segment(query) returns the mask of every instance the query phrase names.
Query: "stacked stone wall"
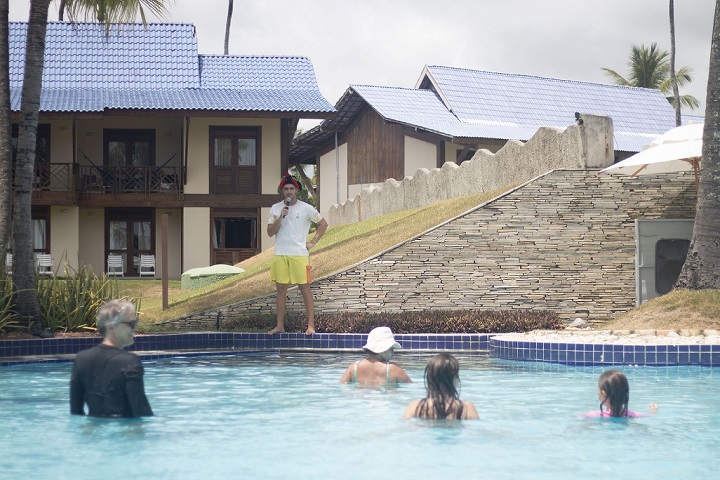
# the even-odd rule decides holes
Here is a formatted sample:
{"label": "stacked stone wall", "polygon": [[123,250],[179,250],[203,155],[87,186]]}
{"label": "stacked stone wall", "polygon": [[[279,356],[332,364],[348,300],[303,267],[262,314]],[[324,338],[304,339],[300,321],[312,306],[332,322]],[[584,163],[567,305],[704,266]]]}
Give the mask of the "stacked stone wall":
{"label": "stacked stone wall", "polygon": [[[503,309],[554,310],[566,321],[579,317],[595,321],[605,320],[635,307],[635,219],[694,218],[696,199],[693,177],[687,173],[646,177],[617,177],[600,174],[595,170],[556,170],[533,180],[467,213],[347,270],[312,283],[316,313],[351,311],[392,312],[435,309]],[[182,326],[184,321],[214,326],[219,312],[223,318],[252,314],[275,314],[275,295],[270,295],[192,316],[175,324]],[[302,299],[297,289],[290,289],[288,301],[288,312],[304,312]]]}

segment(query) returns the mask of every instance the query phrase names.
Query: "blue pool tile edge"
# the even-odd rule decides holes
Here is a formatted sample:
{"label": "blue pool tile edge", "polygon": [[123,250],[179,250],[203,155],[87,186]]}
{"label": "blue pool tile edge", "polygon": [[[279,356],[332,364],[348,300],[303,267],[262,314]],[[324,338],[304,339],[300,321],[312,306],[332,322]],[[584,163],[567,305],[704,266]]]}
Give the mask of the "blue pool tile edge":
{"label": "blue pool tile edge", "polygon": [[[367,334],[320,333],[309,336],[299,333],[284,333],[271,336],[264,333],[241,333],[202,332],[156,335],[138,335],[129,350],[141,354],[145,358],[155,358],[155,352],[163,352],[156,355],[172,356],[187,355],[189,351],[201,356],[202,352],[218,354],[235,352],[292,349],[321,349],[360,350],[367,340]],[[84,337],[80,338],[63,338],[8,340],[0,340],[0,365],[27,363],[38,362],[67,361],[78,352],[96,345],[101,342],[100,337]],[[487,351],[490,334],[396,334],[395,339],[406,350],[459,351]]]}
{"label": "blue pool tile edge", "polygon": [[[493,357],[509,360],[557,363],[569,365],[590,366],[634,365],[657,366],[677,366],[681,365],[720,366],[720,345],[645,345],[589,344],[507,340],[493,334],[396,334],[395,338],[406,351],[488,351]],[[360,350],[367,340],[367,334],[324,333],[307,336],[301,333],[286,333],[270,336],[264,333],[242,333],[201,332],[155,335],[138,335],[130,349],[148,359],[181,356],[218,355],[291,349],[346,350]],[[27,339],[19,340],[0,340],[0,366],[26,363],[70,361],[76,353],[100,343],[100,337]]]}
{"label": "blue pool tile edge", "polygon": [[701,366],[720,367],[720,345],[664,345],[646,344],[642,345],[565,343],[532,341],[519,341],[493,336],[489,339],[489,350],[492,357],[509,360],[543,362],[580,366],[602,366],[625,365],[650,366],[685,366],[690,365]]}

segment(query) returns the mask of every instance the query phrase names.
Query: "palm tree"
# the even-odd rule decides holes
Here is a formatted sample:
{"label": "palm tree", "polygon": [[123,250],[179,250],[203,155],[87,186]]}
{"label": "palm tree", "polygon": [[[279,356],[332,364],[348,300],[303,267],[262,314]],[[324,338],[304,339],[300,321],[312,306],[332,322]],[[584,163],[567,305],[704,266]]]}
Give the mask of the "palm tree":
{"label": "palm tree", "polygon": [[230,30],[233,11],[233,0],[228,0],[228,10],[226,20],[225,38],[224,45],[224,54],[227,55],[229,54],[229,44]]}
{"label": "palm tree", "polygon": [[680,288],[698,289],[720,289],[720,216],[720,142],[720,0],[716,0],[711,48],[703,140],[702,161],[702,168],[699,185],[697,206],[693,234],[688,254],[676,286]]}
{"label": "palm tree", "polygon": [[[607,68],[601,69],[613,79],[615,84],[619,85],[657,89],[667,95],[671,90],[669,53],[658,48],[657,43],[652,43],[648,49],[645,45],[637,46],[633,45],[629,61],[630,72],[626,78],[621,75],[614,70]],[[688,67],[681,67],[675,74],[679,86],[683,86],[692,82],[692,70]],[[679,96],[681,104],[691,108],[700,107],[697,99],[690,95]],[[668,96],[668,101],[673,105],[675,100],[672,96]]]}
{"label": "palm tree", "polygon": [[[27,323],[31,332],[39,335],[44,333],[37,296],[33,253],[31,211],[31,200],[38,118],[40,104],[46,31],[49,5],[51,0],[31,0],[27,32],[26,55],[23,83],[20,120],[15,171],[15,182],[13,222],[13,281],[17,291],[16,308],[19,317]],[[112,24],[134,21],[137,12],[145,25],[146,21],[144,7],[160,15],[165,14],[164,0],[65,0],[65,8],[71,21],[83,15],[105,24],[108,34]]]}
{"label": "palm tree", "polygon": [[39,335],[43,333],[42,321],[37,296],[33,252],[31,209],[32,182],[34,169],[36,136],[40,101],[47,18],[50,0],[31,0],[28,25],[25,64],[23,82],[20,119],[15,170],[15,181],[13,223],[13,282],[17,293],[15,306],[20,318],[26,321],[32,333]]}
{"label": "palm tree", "polygon": [[0,182],[0,278],[5,269],[5,260],[6,250],[11,230],[10,226],[12,210],[12,155],[11,142],[10,105],[9,72],[9,45],[8,41],[9,29],[8,23],[9,15],[9,0],[0,0],[0,133]]}
{"label": "palm tree", "polygon": [[669,11],[670,33],[671,40],[670,59],[669,69],[673,95],[673,103],[676,113],[676,126],[681,126],[682,123],[681,118],[681,107],[679,91],[676,73],[675,70],[675,56],[676,52],[675,33],[674,10],[674,0],[669,0]]}

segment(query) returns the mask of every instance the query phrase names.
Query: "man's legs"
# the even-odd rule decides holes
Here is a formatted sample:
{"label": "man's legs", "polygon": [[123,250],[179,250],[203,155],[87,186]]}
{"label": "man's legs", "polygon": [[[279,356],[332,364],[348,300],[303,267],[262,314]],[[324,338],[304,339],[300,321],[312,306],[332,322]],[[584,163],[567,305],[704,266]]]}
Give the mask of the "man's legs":
{"label": "man's legs", "polygon": [[276,302],[277,318],[277,322],[276,327],[268,332],[268,335],[272,335],[276,333],[284,333],[284,322],[286,306],[287,297],[287,293],[289,285],[287,284],[276,283],[276,289],[277,295]]}
{"label": "man's legs", "polygon": [[308,320],[308,327],[306,331],[306,335],[310,335],[315,333],[314,310],[314,301],[310,287],[310,284],[299,284],[298,287],[302,295],[305,307]]}

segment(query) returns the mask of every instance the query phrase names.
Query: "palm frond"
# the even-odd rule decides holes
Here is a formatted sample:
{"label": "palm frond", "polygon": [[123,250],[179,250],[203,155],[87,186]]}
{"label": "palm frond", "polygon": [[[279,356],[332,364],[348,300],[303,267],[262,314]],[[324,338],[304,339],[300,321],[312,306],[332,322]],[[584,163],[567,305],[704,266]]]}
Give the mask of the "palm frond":
{"label": "palm frond", "polygon": [[684,66],[677,70],[675,75],[679,86],[683,86],[693,81],[692,75],[693,71],[691,67]]}
{"label": "palm frond", "polygon": [[[669,102],[675,106],[675,101],[673,95],[667,96],[673,90],[670,75],[669,52],[658,48],[657,43],[652,43],[649,47],[642,45],[633,45],[628,62],[630,71],[626,78],[609,68],[602,68],[605,74],[613,78],[615,84],[629,86],[649,88],[659,90],[666,95]],[[684,86],[692,82],[692,69],[688,67],[682,67],[675,73],[678,86]],[[690,95],[684,95],[680,97],[680,105],[691,108],[699,108],[699,103],[696,98]]]}
{"label": "palm frond", "polygon": [[[680,95],[680,102],[681,106],[693,109],[699,108],[700,104],[698,100],[694,96],[690,95]],[[675,108],[675,100],[674,96],[666,96],[668,102]]]}
{"label": "palm frond", "polygon": [[143,25],[147,26],[146,10],[152,13],[159,18],[163,18],[168,14],[166,5],[170,0],[66,0],[65,8],[70,22],[85,21],[102,23],[106,25],[106,33],[109,33],[111,26],[132,23],[136,22],[138,15]]}
{"label": "palm frond", "polygon": [[632,86],[628,80],[614,70],[607,68],[602,68],[606,75],[613,79],[614,84],[619,85],[628,86]]}

